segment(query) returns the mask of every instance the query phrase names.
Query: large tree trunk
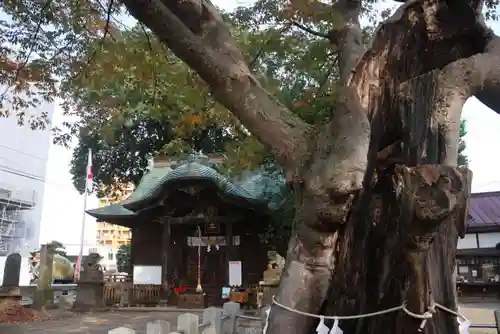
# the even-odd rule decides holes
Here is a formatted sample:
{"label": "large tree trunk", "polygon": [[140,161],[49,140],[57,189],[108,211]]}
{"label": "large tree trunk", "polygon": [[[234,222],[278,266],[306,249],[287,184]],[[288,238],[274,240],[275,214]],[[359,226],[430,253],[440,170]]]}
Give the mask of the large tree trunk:
{"label": "large tree trunk", "polygon": [[[500,48],[496,38],[483,24],[480,16],[482,0],[409,0],[377,30],[369,50],[362,54],[359,20],[360,0],[338,0],[332,8],[345,17],[345,27],[328,35],[338,48],[340,69],[339,100],[331,122],[318,128],[308,126],[275,101],[255,80],[218,13],[207,0],[122,0],[133,15],[148,26],[168,46],[209,84],[215,97],[238,117],[249,130],[275,153],[301,198],[297,216],[299,225],[290,242],[277,301],[285,306],[305,312],[329,315],[353,315],[391,308],[405,303],[410,311],[423,315],[434,301],[451,309],[456,309],[454,272],[457,238],[465,232],[471,172],[456,167],[461,109],[466,99],[474,94],[493,108],[500,106]],[[417,333],[421,323],[401,311],[381,316],[341,322],[344,333]],[[267,334],[308,334],[318,320],[272,305]],[[456,317],[438,310],[426,323],[423,332],[430,334],[458,334]]]}

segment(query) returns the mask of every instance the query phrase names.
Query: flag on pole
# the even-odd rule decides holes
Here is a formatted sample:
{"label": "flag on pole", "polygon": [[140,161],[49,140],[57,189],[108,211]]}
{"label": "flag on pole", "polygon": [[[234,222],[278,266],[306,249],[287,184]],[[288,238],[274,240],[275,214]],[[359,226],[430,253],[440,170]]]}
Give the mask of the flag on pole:
{"label": "flag on pole", "polygon": [[88,154],[87,173],[86,185],[86,189],[88,193],[91,193],[93,189],[93,181],[92,162],[92,153],[91,149],[89,149]]}
{"label": "flag on pole", "polygon": [[83,197],[83,207],[82,224],[80,245],[80,249],[79,254],[75,268],[74,274],[75,276],[75,280],[78,280],[80,275],[81,266],[83,254],[83,249],[85,230],[85,217],[86,213],[85,213],[87,202],[87,195],[92,192],[93,186],[92,160],[92,152],[90,148],[88,151],[88,161],[86,170],[85,191]]}
{"label": "flag on pole", "polygon": [[74,270],[74,281],[76,282],[79,278],[80,274],[81,262],[81,258],[82,257],[78,256],[76,264]]}

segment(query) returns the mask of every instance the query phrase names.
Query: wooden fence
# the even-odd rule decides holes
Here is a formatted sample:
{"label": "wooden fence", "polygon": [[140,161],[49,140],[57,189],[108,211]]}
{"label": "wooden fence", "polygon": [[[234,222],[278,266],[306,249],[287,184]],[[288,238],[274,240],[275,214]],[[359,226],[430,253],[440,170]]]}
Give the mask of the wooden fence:
{"label": "wooden fence", "polygon": [[156,305],[160,302],[161,296],[161,285],[134,285],[128,282],[106,282],[104,286],[104,301],[107,306],[121,305],[124,306],[134,306],[138,305],[151,306]]}

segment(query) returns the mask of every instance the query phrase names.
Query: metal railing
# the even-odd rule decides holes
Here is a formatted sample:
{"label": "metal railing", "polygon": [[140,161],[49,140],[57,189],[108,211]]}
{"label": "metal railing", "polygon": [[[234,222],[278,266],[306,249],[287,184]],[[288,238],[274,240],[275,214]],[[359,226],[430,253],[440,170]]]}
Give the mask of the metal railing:
{"label": "metal railing", "polygon": [[[210,322],[203,322],[198,325],[198,328],[201,330],[213,324]],[[229,319],[229,316],[222,316],[221,319],[221,321],[228,319]]]}
{"label": "metal railing", "polygon": [[34,189],[25,188],[21,188],[11,184],[0,182],[0,202],[4,205],[16,207],[31,207],[35,206],[36,202],[37,194]]}
{"label": "metal railing", "polygon": [[473,324],[469,327],[471,328],[488,329],[498,329],[496,324]]}

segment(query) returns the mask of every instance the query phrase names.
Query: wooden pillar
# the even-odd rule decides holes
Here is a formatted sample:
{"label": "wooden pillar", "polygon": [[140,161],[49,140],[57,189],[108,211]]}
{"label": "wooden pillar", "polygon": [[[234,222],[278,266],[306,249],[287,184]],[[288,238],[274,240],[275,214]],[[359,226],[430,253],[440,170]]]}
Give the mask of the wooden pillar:
{"label": "wooden pillar", "polygon": [[170,279],[169,274],[169,258],[171,246],[170,223],[171,222],[167,221],[163,224],[164,228],[163,230],[162,245],[162,282],[163,286],[162,291],[162,295],[164,300],[168,299]]}
{"label": "wooden pillar", "polygon": [[136,256],[136,250],[137,246],[135,246],[137,238],[138,233],[137,231],[137,227],[133,226],[131,229],[131,241],[130,258],[128,272],[129,274],[126,281],[133,282],[133,276],[134,266],[136,262],[135,258]]}
{"label": "wooden pillar", "polygon": [[225,228],[226,250],[225,273],[226,271],[226,283],[228,286],[229,282],[229,261],[235,260],[233,258],[233,238],[232,227],[233,227],[231,222],[226,222],[225,224]]}

